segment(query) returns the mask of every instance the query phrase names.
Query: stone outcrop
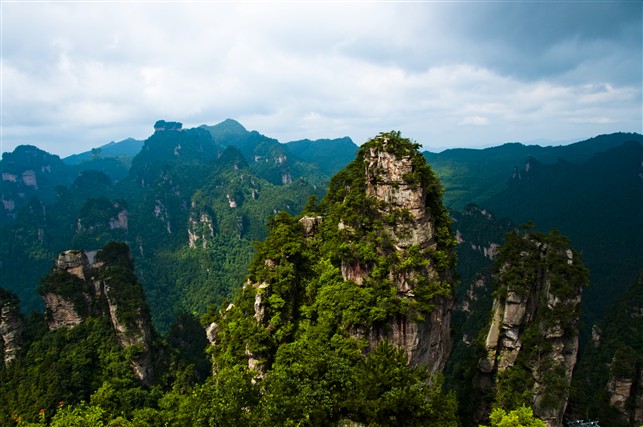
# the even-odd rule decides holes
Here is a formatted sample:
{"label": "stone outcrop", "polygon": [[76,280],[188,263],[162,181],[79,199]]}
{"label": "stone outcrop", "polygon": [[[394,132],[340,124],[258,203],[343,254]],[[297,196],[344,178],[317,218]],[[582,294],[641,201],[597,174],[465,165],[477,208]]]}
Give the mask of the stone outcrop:
{"label": "stone outcrop", "polygon": [[609,405],[621,414],[623,420],[627,420],[634,425],[643,425],[643,369],[640,368],[635,370],[631,376],[610,375],[609,381],[607,387],[609,401]]}
{"label": "stone outcrop", "polygon": [[20,314],[18,300],[14,295],[0,288],[0,355],[5,366],[7,366],[15,360],[22,347],[22,336],[24,329],[23,319]]}
{"label": "stone outcrop", "polygon": [[214,226],[213,213],[205,211],[206,210],[195,211],[193,205],[193,211],[188,221],[188,241],[190,249],[199,247],[203,249],[206,249],[208,242],[213,241],[215,231]]}
{"label": "stone outcrop", "polygon": [[321,224],[324,218],[320,216],[304,216],[298,221],[302,224],[304,231],[305,237],[310,237],[314,235],[318,228]]}
{"label": "stone outcrop", "polygon": [[[150,382],[152,374],[151,346],[152,336],[151,319],[140,287],[136,281],[127,245],[112,243],[97,253],[69,250],[61,253],[55,261],[53,269],[45,279],[41,292],[46,308],[46,313],[49,330],[75,327],[91,316],[104,316],[109,318],[121,348],[137,347],[131,362],[132,369],[141,382],[145,384]],[[127,268],[132,283],[123,283],[122,278],[114,279],[111,273],[116,261],[112,260],[104,261],[102,252],[109,248],[111,254],[116,251],[125,262],[125,266],[119,264],[118,269]],[[122,305],[129,307],[130,312],[132,306],[136,307],[133,312],[123,313]],[[121,298],[138,298],[142,301],[122,301]]]}
{"label": "stone outcrop", "polygon": [[[375,199],[380,215],[398,215],[395,223],[384,230],[399,258],[404,259],[410,256],[408,252],[411,247],[422,253],[427,254],[438,249],[436,234],[436,219],[428,206],[430,198],[439,198],[440,194],[432,194],[419,182],[420,167],[412,152],[404,154],[395,152],[389,139],[382,136],[380,146],[371,146],[364,155],[366,195]],[[410,364],[426,364],[431,372],[438,372],[444,369],[451,347],[451,313],[454,306],[454,295],[445,295],[433,298],[433,308],[421,321],[406,315],[397,315],[385,325],[372,326],[366,331],[357,331],[357,335],[367,337],[370,349],[374,349],[379,341],[385,339],[404,349]],[[395,268],[389,270],[388,279],[397,286],[399,298],[415,299],[415,287],[420,279],[432,282],[449,281],[451,272],[439,272],[431,261],[421,266],[401,271]],[[359,284],[370,274],[369,268],[361,265],[347,266],[342,262],[342,273],[346,280],[352,280]]]}
{"label": "stone outcrop", "polygon": [[[500,376],[506,378],[516,369],[526,369],[528,378],[523,387],[530,392],[534,413],[550,427],[563,425],[563,417],[566,407],[573,369],[577,358],[579,342],[578,325],[583,280],[569,282],[569,278],[580,277],[565,271],[565,265],[572,270],[580,265],[579,257],[570,250],[553,247],[549,244],[524,238],[527,246],[520,252],[519,259],[507,260],[498,274],[500,291],[493,304],[493,316],[485,340],[486,356],[481,358],[478,363],[477,385],[482,388],[497,387],[506,392],[505,385],[498,383]],[[552,259],[558,260],[554,267]],[[522,357],[519,368],[517,362]]]}

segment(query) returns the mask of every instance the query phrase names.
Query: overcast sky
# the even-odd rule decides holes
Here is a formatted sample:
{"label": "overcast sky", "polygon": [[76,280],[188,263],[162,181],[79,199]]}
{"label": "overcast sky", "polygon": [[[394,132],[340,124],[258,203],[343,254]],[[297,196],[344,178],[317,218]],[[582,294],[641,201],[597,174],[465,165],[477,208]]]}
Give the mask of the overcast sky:
{"label": "overcast sky", "polygon": [[11,151],[18,144],[31,144],[64,156],[130,137],[145,139],[158,119],[184,122],[184,127],[214,124],[233,117],[249,129],[283,141],[350,136],[358,145],[382,131],[396,130],[434,151],[450,147],[485,147],[511,141],[575,141],[600,134],[621,131],[642,132],[642,1],[510,2],[135,2],[11,2],[2,0],[2,151]]}

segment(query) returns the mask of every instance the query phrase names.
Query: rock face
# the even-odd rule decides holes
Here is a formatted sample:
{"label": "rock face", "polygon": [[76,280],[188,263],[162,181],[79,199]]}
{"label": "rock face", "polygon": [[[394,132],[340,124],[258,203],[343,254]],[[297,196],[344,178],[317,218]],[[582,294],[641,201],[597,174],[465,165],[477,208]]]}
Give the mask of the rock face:
{"label": "rock face", "polygon": [[208,242],[212,241],[214,234],[214,220],[213,222],[214,213],[203,210],[195,211],[193,205],[193,210],[188,222],[188,240],[190,249],[199,247],[203,249],[206,249]]}
{"label": "rock face", "polygon": [[[477,385],[482,388],[496,388],[496,401],[501,405],[507,403],[507,395],[525,393],[526,404],[533,405],[535,415],[542,419],[549,426],[562,426],[572,375],[578,352],[578,326],[581,291],[586,282],[586,274],[576,254],[560,245],[560,237],[521,237],[514,235],[499,253],[501,266],[497,276],[499,287],[493,306],[493,315],[485,340],[486,356],[479,359]],[[514,390],[518,378],[523,378],[519,390]]]}
{"label": "rock face", "polygon": [[149,312],[140,286],[136,282],[129,250],[126,244],[111,243],[96,254],[90,253],[93,263],[84,251],[68,250],[59,255],[52,270],[47,276],[41,289],[41,293],[45,303],[49,330],[73,327],[78,325],[91,316],[105,316],[109,318],[121,348],[136,347],[131,363],[132,369],[142,383],[147,384],[151,380],[152,372],[151,347],[152,333]]}
{"label": "rock face", "polygon": [[0,288],[0,355],[5,366],[10,365],[17,356],[21,348],[22,342],[22,335],[24,328],[23,321],[19,310],[18,299],[12,294]]}
{"label": "rock face", "polygon": [[[395,222],[382,231],[388,235],[396,257],[408,260],[410,248],[422,254],[439,251],[436,236],[436,219],[430,209],[428,199],[439,198],[440,194],[430,194],[427,187],[419,184],[418,179],[422,166],[412,152],[404,153],[396,152],[393,141],[383,136],[377,145],[369,147],[364,156],[366,195],[376,201],[378,216],[395,216]],[[431,372],[443,371],[452,345],[450,332],[451,312],[454,305],[454,296],[449,294],[433,297],[432,310],[421,320],[416,320],[406,315],[397,315],[384,325],[373,325],[365,331],[357,330],[355,335],[367,337],[371,351],[378,342],[385,339],[404,349],[411,364],[427,364]],[[451,271],[438,272],[435,263],[427,262],[410,269],[390,268],[387,279],[396,285],[399,298],[415,300],[415,288],[420,277],[432,282],[449,282]],[[342,273],[345,280],[351,280],[358,284],[371,274],[373,266],[342,263]]]}

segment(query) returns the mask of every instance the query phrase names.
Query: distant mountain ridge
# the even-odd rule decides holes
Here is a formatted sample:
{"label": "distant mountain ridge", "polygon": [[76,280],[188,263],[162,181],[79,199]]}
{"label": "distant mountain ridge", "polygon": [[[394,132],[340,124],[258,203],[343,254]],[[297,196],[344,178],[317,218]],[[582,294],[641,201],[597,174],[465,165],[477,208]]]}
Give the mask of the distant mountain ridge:
{"label": "distant mountain ridge", "polygon": [[514,170],[522,168],[530,158],[546,163],[554,163],[560,159],[573,163],[580,163],[586,161],[595,154],[618,146],[628,141],[633,141],[643,145],[643,135],[635,133],[615,133],[607,135],[602,135],[586,140],[563,146],[545,147],[534,145],[525,145],[515,142],[484,149],[473,149],[455,148],[436,153],[426,151],[423,153],[440,178],[445,190],[444,198],[446,206],[453,210],[462,210],[469,203],[475,203],[481,206],[492,196],[503,189]]}
{"label": "distant mountain ridge", "polygon": [[132,138],[128,138],[119,142],[112,141],[106,144],[88,151],[76,154],[63,158],[63,160],[66,164],[71,165],[79,164],[89,160],[93,157],[123,157],[132,158],[138,154],[143,146],[144,141]]}

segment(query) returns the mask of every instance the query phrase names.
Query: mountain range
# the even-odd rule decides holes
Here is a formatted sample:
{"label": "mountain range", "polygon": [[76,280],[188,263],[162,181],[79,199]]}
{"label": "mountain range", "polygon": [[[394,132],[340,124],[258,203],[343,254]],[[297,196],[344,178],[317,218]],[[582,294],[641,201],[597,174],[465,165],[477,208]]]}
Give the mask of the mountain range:
{"label": "mountain range", "polygon": [[[0,286],[17,295],[23,312],[42,309],[38,280],[47,275],[56,256],[69,249],[93,253],[114,240],[127,243],[149,307],[151,321],[160,334],[169,334],[186,314],[205,315],[203,322],[229,325],[217,314],[242,294],[249,267],[255,290],[250,317],[257,315],[256,298],[275,277],[263,268],[272,262],[268,246],[255,243],[272,237],[266,225],[299,228],[279,215],[283,210],[294,216],[303,212],[314,229],[319,211],[324,218],[358,209],[365,218],[375,218],[350,188],[370,185],[344,169],[354,160],[359,147],[348,138],[281,143],[229,119],[216,125],[184,129],[181,123],[159,120],[145,142],[129,139],[62,159],[31,146],[21,146],[1,158],[2,191]],[[445,354],[436,371],[446,370],[446,385],[466,395],[476,374],[477,335],[486,327],[491,308],[509,303],[494,299],[498,276],[492,265],[507,233],[520,229],[556,230],[544,237],[531,238],[566,252],[566,244],[556,237],[559,232],[569,238],[569,246],[589,270],[590,286],[582,291],[582,323],[572,325],[581,333],[581,357],[598,327],[610,332],[624,321],[609,311],[624,304],[623,295],[641,295],[632,289],[643,264],[643,136],[636,134],[617,133],[558,147],[525,146],[516,142],[482,150],[456,149],[422,155],[441,183],[399,172],[404,185],[430,187],[428,202],[441,198],[450,214],[458,254],[457,271],[444,276],[461,279],[453,287],[454,301],[446,303],[444,312],[453,311],[453,351],[447,363]],[[320,246],[330,261],[353,259],[336,267],[345,280],[360,281],[377,274],[376,263],[392,264],[394,258],[416,266],[413,256],[400,254],[374,263],[369,242],[375,234],[366,234],[347,246],[339,241]],[[301,292],[287,296],[279,291],[269,302],[281,312],[277,296],[289,307],[288,317],[265,321],[285,329],[279,333],[268,327],[276,348],[294,338],[288,331],[306,327],[294,312],[326,309],[300,307]],[[591,406],[596,413],[636,419],[637,402],[617,407],[597,403],[579,395],[571,399],[570,412]],[[363,227],[376,229],[405,221],[404,209],[383,215],[378,226],[368,225],[359,216],[339,217],[333,227],[356,231]],[[615,376],[605,372],[599,382],[617,385],[633,377],[626,402],[635,401],[640,368],[636,356],[632,366]],[[639,343],[623,337],[604,345],[605,350],[587,358],[607,360],[624,347],[640,353]],[[370,340],[373,352],[384,332],[369,322],[361,333]],[[249,358],[270,365],[279,361],[276,353],[257,353]],[[538,413],[560,421],[562,412],[548,412],[536,403]],[[408,307],[428,307],[436,303],[420,297]],[[337,239],[333,230],[322,228],[323,242]],[[462,419],[474,419],[476,408],[462,408]],[[547,298],[541,284],[535,287],[531,298]],[[401,191],[394,186],[372,190],[379,195]],[[379,172],[373,172],[373,182],[380,182],[392,160]],[[304,267],[297,267],[303,281],[314,280]],[[384,155],[372,151],[370,163],[383,162]],[[419,273],[402,270],[390,274],[411,277]],[[354,203],[348,211],[334,210],[347,201]],[[590,375],[581,371],[573,381],[580,383]],[[329,268],[322,259],[313,258],[320,269]],[[435,205],[430,216],[442,211]],[[545,267],[540,276],[553,274]],[[385,314],[394,306],[382,305]],[[248,348],[259,345],[250,339]],[[348,411],[355,417],[370,417]],[[379,237],[372,244],[383,244]]]}

